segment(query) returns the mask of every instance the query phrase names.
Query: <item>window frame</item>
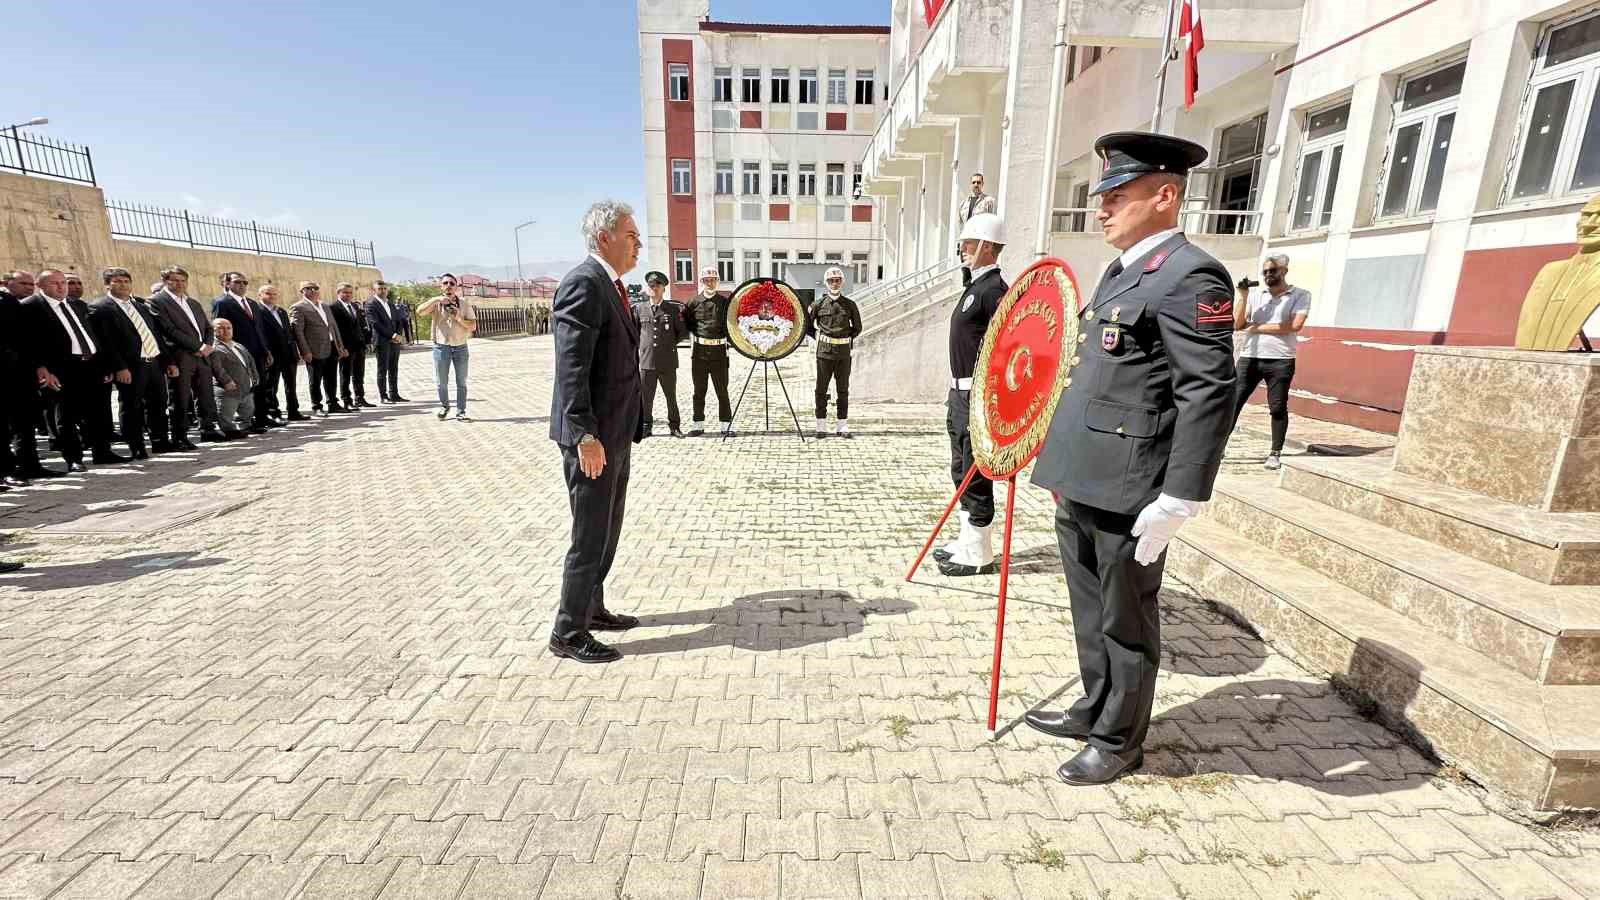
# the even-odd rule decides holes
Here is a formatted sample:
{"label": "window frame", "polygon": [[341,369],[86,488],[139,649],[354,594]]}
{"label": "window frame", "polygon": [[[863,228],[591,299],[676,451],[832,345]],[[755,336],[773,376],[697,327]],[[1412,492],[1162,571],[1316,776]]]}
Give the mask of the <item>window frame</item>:
{"label": "window frame", "polygon": [[[691,284],[695,283],[693,251],[687,250],[673,250],[673,272],[675,282],[681,284]],[[687,278],[683,277],[687,273]]]}
{"label": "window frame", "polygon": [[[1590,112],[1600,101],[1600,51],[1551,66],[1547,62],[1553,36],[1564,29],[1600,17],[1600,9],[1591,9],[1576,15],[1553,21],[1544,28],[1535,49],[1528,84],[1519,110],[1511,157],[1501,195],[1501,206],[1516,206],[1579,198],[1593,192],[1599,185],[1573,188]],[[1562,134],[1556,149],[1548,185],[1542,193],[1522,196],[1514,195],[1526,160],[1531,127],[1537,101],[1542,92],[1570,81],[1574,86],[1567,105]]]}
{"label": "window frame", "polygon": [[[827,163],[824,168],[825,180],[825,197],[845,197],[844,190],[846,170],[844,163]],[[838,175],[837,187],[835,187],[834,175]]]}
{"label": "window frame", "polygon": [[[680,63],[668,63],[668,100],[676,102],[683,102],[692,100],[689,65]],[[680,94],[680,79],[681,81],[681,97]]]}
{"label": "window frame", "polygon": [[798,103],[808,105],[816,105],[819,101],[818,86],[819,88],[818,70],[814,68],[803,68],[798,70]]}
{"label": "window frame", "polygon": [[740,169],[741,177],[740,188],[741,186],[740,196],[747,197],[762,197],[761,184],[761,165],[759,161],[746,161],[742,162]]}
{"label": "window frame", "polygon": [[[876,101],[876,92],[875,69],[856,69],[855,73],[854,86],[854,105],[874,105]],[[862,99],[865,94],[866,100]]]}
{"label": "window frame", "polygon": [[[1393,120],[1387,135],[1383,162],[1379,170],[1373,208],[1373,221],[1379,222],[1432,216],[1437,208],[1437,197],[1434,209],[1420,210],[1422,196],[1434,163],[1433,156],[1440,124],[1445,117],[1452,118],[1452,132],[1449,139],[1453,143],[1453,124],[1459,110],[1461,90],[1410,110],[1403,110],[1405,89],[1408,85],[1467,62],[1465,57],[1456,57],[1446,62],[1423,69],[1402,79],[1398,84],[1393,107]],[[1402,131],[1416,125],[1420,128],[1414,163],[1406,174],[1410,180],[1401,209],[1397,212],[1389,212],[1385,209],[1393,182],[1398,170],[1395,158],[1398,139]],[[1448,147],[1445,156],[1438,161],[1441,166],[1448,166]]]}
{"label": "window frame", "polygon": [[[1338,176],[1344,174],[1343,153],[1348,134],[1349,109],[1352,102],[1349,97],[1309,109],[1304,113],[1303,136],[1294,171],[1294,178],[1290,183],[1291,197],[1285,231],[1289,233],[1309,233],[1327,229],[1331,223],[1331,194],[1336,192]],[[1308,157],[1320,154],[1309,225],[1301,226],[1295,224],[1301,211],[1301,189],[1303,172]],[[1340,108],[1347,108],[1345,125],[1339,131],[1313,139],[1309,137],[1313,118]],[[1337,155],[1338,167],[1331,184],[1328,178]]]}
{"label": "window frame", "polygon": [[713,72],[714,102],[723,103],[733,103],[733,69],[730,65],[726,67],[715,67]]}
{"label": "window frame", "polygon": [[789,67],[775,67],[770,70],[769,80],[771,88],[770,103],[779,104],[790,104],[791,98]]}
{"label": "window frame", "polygon": [[748,280],[760,277],[763,262],[761,250],[744,250],[741,257],[744,273],[744,279]]}
{"label": "window frame", "polygon": [[870,252],[851,252],[851,267],[854,272],[854,286],[860,286],[867,283],[870,272]]}
{"label": "window frame", "polygon": [[714,194],[718,196],[730,196],[734,195],[735,177],[735,169],[733,161],[716,161],[715,166],[715,187]]}
{"label": "window frame", "polygon": [[761,90],[762,76],[760,67],[742,67],[740,85],[741,83],[740,102],[748,104],[759,104],[761,100]]}
{"label": "window frame", "polygon": [[816,163],[800,163],[798,167],[796,186],[796,196],[814,198],[816,197],[817,180]]}
{"label": "window frame", "polygon": [[770,178],[770,196],[786,198],[790,196],[790,165],[786,162],[773,162],[769,164]]}
{"label": "window frame", "polygon": [[772,251],[769,255],[771,276],[780,280],[786,280],[786,271],[789,264],[789,255],[787,251]]}
{"label": "window frame", "polygon": [[[691,160],[680,158],[672,158],[669,163],[670,175],[670,190],[673,196],[688,196],[693,194],[693,168]],[[680,176],[683,182],[680,186]]]}
{"label": "window frame", "polygon": [[[1263,110],[1258,113],[1227,123],[1216,129],[1216,147],[1210,157],[1212,169],[1207,202],[1212,210],[1224,210],[1222,192],[1232,170],[1247,163],[1251,166],[1251,186],[1245,209],[1233,212],[1253,214],[1249,216],[1239,214],[1207,216],[1206,234],[1250,234],[1256,230],[1252,227],[1246,227],[1247,223],[1258,223],[1261,204],[1260,195],[1264,178],[1263,165],[1267,158],[1266,151],[1268,138],[1269,110]],[[1250,125],[1256,125],[1256,142],[1253,152],[1238,158],[1224,161],[1228,132]]]}
{"label": "window frame", "polygon": [[848,105],[849,97],[849,88],[848,69],[830,69],[828,71],[828,81],[827,104],[832,105]]}
{"label": "window frame", "polygon": [[[717,265],[720,281],[727,283],[735,282],[736,261],[734,251],[717,251]],[[723,267],[726,262],[726,268]]]}

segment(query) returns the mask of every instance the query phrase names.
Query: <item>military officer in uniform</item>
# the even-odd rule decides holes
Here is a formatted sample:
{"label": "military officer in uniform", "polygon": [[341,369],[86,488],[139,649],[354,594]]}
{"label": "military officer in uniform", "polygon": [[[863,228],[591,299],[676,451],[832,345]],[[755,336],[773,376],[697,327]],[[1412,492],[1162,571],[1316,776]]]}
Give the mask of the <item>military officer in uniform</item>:
{"label": "military officer in uniform", "polygon": [[[947,428],[951,451],[951,477],[958,488],[975,461],[968,428],[972,377],[982,343],[992,317],[1008,289],[996,262],[1006,240],[1004,221],[994,213],[979,213],[969,218],[960,235],[961,252],[970,282],[952,313],[949,334],[950,387],[947,399]],[[994,515],[994,483],[978,471],[960,499],[960,530],[955,541],[933,552],[941,572],[948,576],[971,576],[993,572],[992,523]]]}
{"label": "military officer in uniform", "polygon": [[1072,785],[1105,784],[1141,766],[1160,657],[1158,598],[1168,541],[1210,498],[1230,429],[1235,375],[1232,341],[1234,291],[1224,265],[1188,241],[1178,226],[1187,173],[1207,157],[1204,147],[1174,137],[1143,133],[1114,133],[1095,142],[1104,167],[1096,192],[1105,240],[1120,252],[1082,312],[1080,342],[1031,480],[1058,495],[1055,526],[1070,599],[1084,694],[1069,710],[1028,712],[1027,724],[1053,736],[1085,741],[1087,746],[1058,769],[1060,780]]}
{"label": "military officer in uniform", "polygon": [[817,378],[815,390],[816,437],[820,439],[827,435],[826,423],[829,383],[833,382],[837,388],[837,435],[848,439],[853,437],[849,430],[848,419],[852,342],[861,334],[863,328],[858,305],[841,293],[844,281],[843,269],[836,266],[828,269],[824,278],[826,293],[822,298],[815,300],[808,311],[808,331],[817,340]]}
{"label": "military officer in uniform", "polygon": [[677,343],[688,335],[680,303],[664,298],[669,279],[663,272],[651,271],[645,276],[648,298],[632,303],[633,316],[640,329],[639,359],[646,433],[653,433],[654,419],[653,412],[657,383],[661,388],[666,399],[670,432],[674,438],[683,438],[680,408],[677,400],[675,378],[678,366]]}
{"label": "military officer in uniform", "polygon": [[690,434],[697,437],[703,434],[707,381],[715,388],[722,433],[734,437],[731,407],[728,390],[727,318],[728,298],[718,293],[719,277],[715,267],[706,267],[701,271],[700,280],[701,291],[685,305],[684,318],[692,337],[691,370],[693,385],[693,422]]}

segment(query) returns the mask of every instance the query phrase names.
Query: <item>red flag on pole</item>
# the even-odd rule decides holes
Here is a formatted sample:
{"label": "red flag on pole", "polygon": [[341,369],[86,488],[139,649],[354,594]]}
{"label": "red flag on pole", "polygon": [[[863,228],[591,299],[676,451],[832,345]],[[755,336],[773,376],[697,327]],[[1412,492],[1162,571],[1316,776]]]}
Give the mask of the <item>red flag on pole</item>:
{"label": "red flag on pole", "polygon": [[1183,0],[1180,15],[1179,36],[1187,38],[1185,57],[1185,109],[1191,108],[1198,90],[1198,55],[1205,45],[1199,0]]}

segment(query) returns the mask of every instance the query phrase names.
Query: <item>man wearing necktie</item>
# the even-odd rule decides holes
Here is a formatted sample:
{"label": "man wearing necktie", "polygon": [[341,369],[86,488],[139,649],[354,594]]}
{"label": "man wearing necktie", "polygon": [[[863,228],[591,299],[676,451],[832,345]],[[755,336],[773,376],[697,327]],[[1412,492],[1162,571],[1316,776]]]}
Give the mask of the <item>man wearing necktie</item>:
{"label": "man wearing necktie", "polygon": [[[121,434],[135,460],[149,459],[150,452],[165,453],[174,449],[168,438],[166,381],[169,373],[175,375],[177,370],[166,361],[167,352],[154,316],[133,300],[131,276],[126,268],[110,267],[101,272],[107,294],[90,306],[89,324],[112,376],[116,391]],[[144,436],[148,425],[152,443],[147,447]]]}
{"label": "man wearing necktie", "polygon": [[213,442],[227,439],[218,429],[217,414],[212,387],[214,379],[208,360],[214,350],[214,335],[210,319],[201,304],[187,295],[188,272],[180,266],[172,265],[161,270],[162,289],[150,298],[150,303],[172,355],[172,363],[179,368],[179,376],[172,381],[170,424],[171,441],[180,451],[197,449],[188,439],[189,414],[192,406],[198,410],[203,441]]}
{"label": "man wearing necktie", "polygon": [[93,404],[108,375],[103,369],[98,348],[87,325],[66,298],[66,279],[63,272],[45,269],[37,278],[37,293],[22,304],[28,326],[29,339],[34,345],[35,358],[46,371],[40,387],[57,397],[59,448],[70,472],[85,472],[82,436],[88,438],[95,463],[108,464],[126,462],[127,458],[110,452],[109,435],[101,433],[97,427]]}
{"label": "man wearing necktie", "polygon": [[365,305],[365,311],[377,360],[377,384],[381,403],[409,402],[398,393],[397,373],[399,352],[403,339],[399,331],[401,324],[397,307],[389,295],[389,287],[386,282],[379,280],[371,284],[372,293]]}
{"label": "man wearing necktie", "polygon": [[641,244],[630,206],[616,201],[603,201],[589,207],[582,226],[591,255],[563,278],[554,298],[554,384],[549,435],[559,446],[573,520],[570,547],[565,557],[560,598],[549,646],[553,655],[585,663],[604,663],[620,659],[621,652],[596,640],[592,631],[621,631],[637,626],[637,618],[607,610],[603,585],[613,563],[622,530],[632,446],[646,436],[637,353],[640,338],[621,279],[636,264]]}
{"label": "man wearing necktie", "polygon": [[[243,273],[235,271],[222,276],[223,294],[214,299],[212,306],[212,319],[223,318],[232,324],[233,341],[244,346],[251,356],[257,372],[266,373],[270,368],[274,358],[268,346],[262,307],[248,297],[249,282]],[[252,419],[247,429],[252,433],[261,434],[268,430],[268,404],[266,396],[266,380],[262,378],[252,391]],[[226,423],[230,429],[233,423]]]}

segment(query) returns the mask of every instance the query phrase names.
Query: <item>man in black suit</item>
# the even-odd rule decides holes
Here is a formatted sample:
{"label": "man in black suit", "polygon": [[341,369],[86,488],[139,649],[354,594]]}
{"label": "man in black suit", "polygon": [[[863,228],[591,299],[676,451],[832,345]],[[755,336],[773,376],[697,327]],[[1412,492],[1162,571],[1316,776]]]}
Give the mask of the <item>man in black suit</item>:
{"label": "man in black suit", "polygon": [[24,486],[30,478],[55,477],[65,474],[58,470],[45,468],[39,462],[35,437],[35,424],[38,418],[41,401],[39,392],[47,373],[35,360],[35,348],[26,329],[22,302],[35,293],[35,281],[32,272],[11,271],[0,289],[0,487]]}
{"label": "man in black suit", "polygon": [[[88,320],[106,367],[111,373],[117,394],[121,434],[135,460],[149,459],[150,451],[165,453],[173,449],[168,437],[166,380],[178,370],[168,364],[166,349],[155,317],[132,299],[130,272],[122,267],[109,267],[101,273],[108,293],[91,305]],[[148,449],[144,440],[147,425],[152,439]]]}
{"label": "man in black suit", "polygon": [[[294,348],[293,337],[288,311],[281,305],[279,288],[269,283],[260,287],[257,292],[258,307],[264,312],[261,318],[263,337],[273,365],[264,373],[265,387],[264,396],[269,407],[269,426],[276,427],[284,425],[291,421],[309,421],[310,417],[299,412],[297,385],[298,354]],[[281,406],[278,399],[278,385],[283,383],[285,396]]]}
{"label": "man in black suit", "polygon": [[571,545],[565,557],[561,593],[549,647],[554,655],[590,664],[619,660],[621,653],[593,638],[593,630],[625,630],[638,625],[638,619],[606,610],[603,584],[613,562],[621,534],[630,469],[631,445],[645,436],[637,352],[640,339],[621,277],[635,266],[642,243],[630,207],[617,201],[601,201],[588,209],[582,227],[591,255],[563,278],[554,298],[554,386],[549,434],[560,448],[573,520]]}
{"label": "man in black suit", "polygon": [[[258,373],[266,374],[273,361],[264,333],[261,310],[248,296],[248,280],[241,272],[229,272],[222,276],[224,293],[213,300],[212,317],[225,319],[233,325],[233,341],[245,347],[252,357]],[[262,376],[252,391],[253,409],[250,433],[261,434],[266,432],[269,418],[266,399],[266,379]]]}
{"label": "man in black suit", "polygon": [[368,333],[365,318],[353,301],[354,287],[349,283],[340,283],[335,291],[337,300],[332,307],[334,318],[344,346],[348,351],[347,355],[340,357],[338,364],[340,391],[345,407],[351,411],[376,405],[366,401],[364,395],[366,348],[368,343]]}
{"label": "man in black suit", "polygon": [[35,358],[46,371],[44,389],[55,394],[59,448],[67,463],[67,472],[83,472],[84,438],[90,445],[93,461],[98,464],[112,464],[129,460],[112,452],[109,445],[110,437],[98,428],[93,404],[102,397],[100,389],[111,377],[104,370],[101,355],[87,322],[67,300],[65,274],[55,270],[44,270],[37,278],[38,293],[22,303],[25,333],[34,348]]}
{"label": "man in black suit", "polygon": [[227,439],[220,431],[213,389],[214,379],[208,359],[214,351],[214,336],[211,321],[200,303],[187,295],[188,272],[176,265],[161,270],[163,289],[149,300],[179,373],[173,382],[171,395],[170,436],[172,444],[181,451],[198,449],[187,438],[189,411],[193,402],[199,409],[203,441],[222,441]]}
{"label": "man in black suit", "polygon": [[400,347],[403,340],[400,330],[403,326],[400,320],[398,307],[389,295],[389,288],[386,282],[379,280],[372,283],[372,293],[365,305],[366,320],[371,330],[371,338],[377,358],[377,380],[380,402],[387,403],[408,402],[398,392],[397,375]]}

